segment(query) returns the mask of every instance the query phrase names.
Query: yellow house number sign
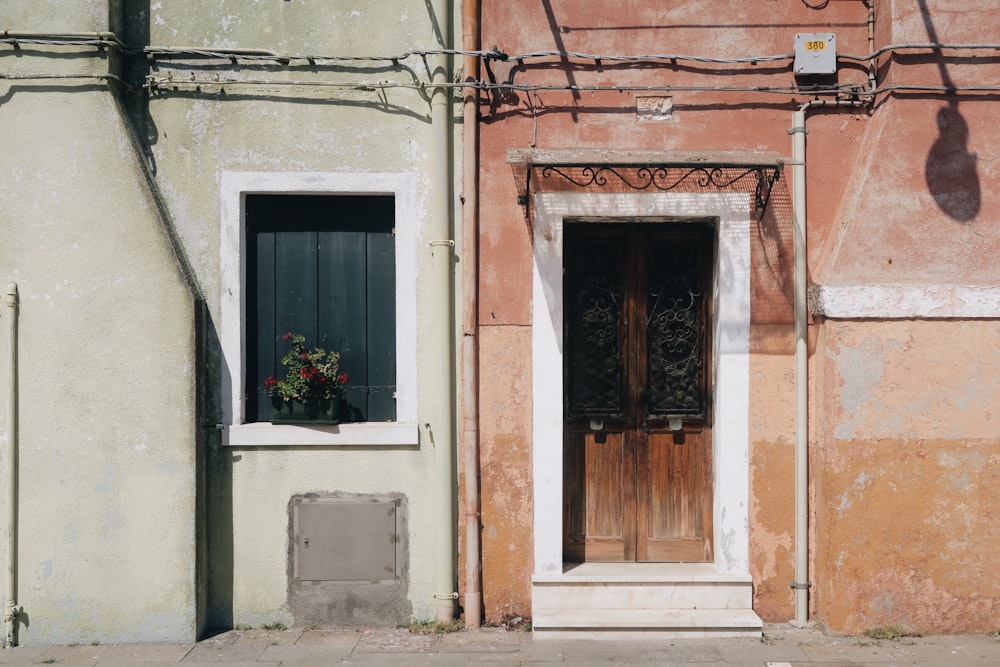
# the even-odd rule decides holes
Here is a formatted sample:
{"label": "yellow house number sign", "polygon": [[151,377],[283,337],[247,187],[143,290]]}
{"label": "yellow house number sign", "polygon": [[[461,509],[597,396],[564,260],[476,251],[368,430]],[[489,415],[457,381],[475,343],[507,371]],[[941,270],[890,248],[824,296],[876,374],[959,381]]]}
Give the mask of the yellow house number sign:
{"label": "yellow house number sign", "polygon": [[796,75],[826,75],[835,73],[837,68],[836,57],[836,39],[834,33],[801,33],[796,35],[795,44],[795,56],[794,71]]}

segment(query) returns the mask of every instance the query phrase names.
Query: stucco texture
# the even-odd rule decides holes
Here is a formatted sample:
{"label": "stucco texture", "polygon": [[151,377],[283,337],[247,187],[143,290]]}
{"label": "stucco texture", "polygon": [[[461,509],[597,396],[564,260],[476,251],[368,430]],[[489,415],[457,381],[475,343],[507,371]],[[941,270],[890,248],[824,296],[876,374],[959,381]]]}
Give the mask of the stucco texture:
{"label": "stucco texture", "polygon": [[[144,182],[140,164],[113,98],[101,91],[54,91],[27,85],[1,91],[0,128],[6,143],[0,172],[0,273],[20,289],[18,357],[18,527],[17,602],[25,608],[19,631],[21,643],[192,641],[196,636],[195,585],[196,406],[195,303]],[[11,310],[3,308],[3,358],[11,352],[8,330]],[[9,375],[4,361],[0,393],[6,407]],[[11,439],[4,409],[4,443]],[[4,455],[4,479],[11,459]]]}
{"label": "stucco texture", "polygon": [[483,588],[483,602],[487,619],[497,621],[506,616],[530,616],[530,576],[533,554],[531,462],[532,456],[530,437],[531,411],[530,372],[531,368],[530,327],[491,326],[481,328],[480,339],[482,400],[480,410]]}
{"label": "stucco texture", "polygon": [[789,582],[794,580],[794,450],[794,390],[793,343],[791,327],[784,325],[756,325],[751,328],[750,471],[750,569],[754,579],[754,611],[767,622],[779,622],[791,618],[793,597]]}
{"label": "stucco texture", "polygon": [[[407,593],[413,608],[398,611],[398,616],[381,618],[381,624],[406,623],[412,615],[425,620],[434,616],[432,574],[435,563],[435,537],[438,532],[433,480],[426,452],[414,447],[368,451],[348,448],[320,450],[292,451],[283,448],[261,449],[234,448],[223,452],[231,460],[232,482],[232,573],[233,581],[232,604],[234,624],[255,627],[269,623],[308,624],[310,619],[296,618],[288,606],[289,500],[293,495],[311,493],[326,495],[332,493],[370,495],[382,490],[405,489],[407,522],[401,529],[406,530],[409,547],[409,561],[398,564],[411,582]],[[356,610],[344,610],[334,618],[339,625],[363,625],[373,623],[365,606],[363,587],[356,591]],[[222,517],[215,517],[212,524],[220,531],[224,525]]]}
{"label": "stucco texture", "polygon": [[[325,623],[329,618],[296,617],[288,604],[288,503],[295,494],[399,494],[407,499],[409,554],[409,610],[381,619],[386,624],[436,617],[435,597],[454,591],[453,582],[439,586],[441,563],[454,567],[454,548],[444,549],[456,532],[447,518],[454,502],[454,479],[442,481],[439,458],[455,447],[452,382],[430,382],[449,361],[429,354],[429,341],[447,339],[449,322],[461,320],[429,306],[447,286],[427,278],[435,269],[428,243],[442,238],[429,235],[433,163],[429,101],[423,91],[405,86],[427,78],[425,59],[414,56],[394,65],[387,62],[296,64],[231,67],[227,59],[211,61],[208,68],[231,80],[273,80],[283,85],[165,85],[137,117],[147,139],[158,183],[200,284],[205,288],[213,336],[222,337],[220,257],[220,175],[227,172],[336,174],[382,172],[415,176],[415,198],[404,218],[415,221],[416,254],[406,279],[416,284],[416,328],[397,329],[397,336],[416,337],[417,407],[418,445],[343,443],[335,447],[245,447],[213,450],[208,474],[207,511],[209,626]],[[269,50],[284,54],[396,56],[412,48],[438,48],[441,30],[447,40],[448,16],[431,16],[425,3],[281,3],[249,7],[245,2],[220,2],[208,7],[195,3],[157,3],[150,8],[150,42]],[[203,74],[205,61],[164,58],[153,73],[182,79]],[[221,421],[222,385],[229,369],[216,367],[208,378],[210,421]],[[385,91],[351,89],[349,83],[376,80],[405,84]],[[369,617],[344,611],[333,620],[340,623],[371,622]],[[224,367],[217,348],[208,347],[212,363]],[[313,84],[318,81],[345,84],[344,90]],[[364,598],[363,585],[355,593]]]}
{"label": "stucco texture", "polygon": [[995,592],[1000,588],[997,554],[990,546],[1000,538],[995,515],[1000,485],[1000,448],[995,437],[1000,408],[996,377],[1000,377],[1000,356],[995,345],[1000,329],[996,321],[902,322],[826,322],[821,394],[823,436],[816,455],[816,610],[821,621],[836,629],[857,634],[874,625],[896,625],[918,631],[961,633],[991,631],[1000,621]]}

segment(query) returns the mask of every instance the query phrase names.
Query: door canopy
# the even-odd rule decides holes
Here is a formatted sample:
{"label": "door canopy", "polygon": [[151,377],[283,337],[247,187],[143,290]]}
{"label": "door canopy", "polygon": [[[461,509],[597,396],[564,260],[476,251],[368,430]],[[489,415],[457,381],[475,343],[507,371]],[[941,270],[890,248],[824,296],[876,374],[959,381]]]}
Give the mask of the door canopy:
{"label": "door canopy", "polygon": [[518,192],[518,203],[524,207],[526,218],[531,219],[531,195],[540,192],[567,192],[599,189],[610,192],[649,191],[653,192],[732,191],[753,194],[754,213],[759,219],[767,208],[771,192],[783,169],[785,159],[776,153],[577,150],[509,149],[506,161],[512,165]]}

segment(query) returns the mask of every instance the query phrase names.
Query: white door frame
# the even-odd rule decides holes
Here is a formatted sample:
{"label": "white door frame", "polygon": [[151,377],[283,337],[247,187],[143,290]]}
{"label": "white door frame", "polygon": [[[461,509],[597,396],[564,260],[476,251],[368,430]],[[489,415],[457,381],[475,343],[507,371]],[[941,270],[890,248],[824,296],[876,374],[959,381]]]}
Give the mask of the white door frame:
{"label": "white door frame", "polygon": [[722,573],[749,574],[749,336],[750,314],[750,235],[753,205],[752,197],[743,193],[537,193],[532,196],[534,253],[532,317],[534,549],[534,575],[562,574],[563,448],[563,235],[565,218],[619,218],[624,222],[643,218],[716,220],[718,240],[714,278],[712,443],[713,453],[713,549],[716,569]]}

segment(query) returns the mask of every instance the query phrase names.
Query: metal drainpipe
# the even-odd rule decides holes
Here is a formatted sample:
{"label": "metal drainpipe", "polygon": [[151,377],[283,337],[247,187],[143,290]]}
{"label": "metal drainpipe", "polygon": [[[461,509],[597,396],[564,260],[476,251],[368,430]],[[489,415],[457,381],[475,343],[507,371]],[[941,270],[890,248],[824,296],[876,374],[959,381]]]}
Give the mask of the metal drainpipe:
{"label": "metal drainpipe", "polygon": [[[455,573],[456,549],[455,503],[457,490],[455,480],[455,397],[453,375],[453,255],[454,241],[451,236],[451,183],[449,90],[441,85],[450,81],[448,55],[435,53],[428,61],[431,71],[431,185],[429,219],[426,232],[431,256],[430,289],[426,290],[425,309],[435,327],[434,333],[426,340],[428,379],[421,385],[433,387],[438,400],[430,399],[433,414],[441,421],[426,425],[429,445],[434,449],[434,472],[438,520],[434,578],[436,614],[439,623],[454,619],[457,594]],[[437,21],[443,43],[439,47],[447,49],[451,3],[447,0],[432,0],[430,10],[433,20]]]}
{"label": "metal drainpipe", "polygon": [[808,488],[809,425],[808,420],[808,315],[807,292],[808,287],[807,246],[806,147],[806,113],[812,107],[862,107],[865,102],[850,100],[812,100],[801,105],[793,115],[792,127],[788,132],[793,135],[792,156],[794,231],[794,301],[795,373],[795,496],[794,500],[795,528],[795,580],[791,584],[795,592],[795,625],[804,625],[809,621],[809,588],[813,585],[809,580],[808,538],[809,519]]}
{"label": "metal drainpipe", "polygon": [[811,103],[807,102],[794,112],[791,133],[793,137],[792,155],[794,231],[794,317],[795,357],[795,513],[795,581],[791,584],[795,592],[795,624],[804,625],[808,620],[808,551],[808,416],[807,277],[806,210],[805,115]]}
{"label": "metal drainpipe", "polygon": [[6,306],[10,308],[9,319],[10,320],[7,434],[8,504],[8,523],[7,527],[8,549],[7,589],[4,603],[5,647],[17,646],[17,620],[22,608],[17,605],[17,532],[18,510],[18,428],[17,417],[18,413],[17,342],[17,319],[19,302],[17,284],[11,281],[8,285],[5,301]]}
{"label": "metal drainpipe", "polygon": [[[464,509],[462,517],[465,534],[464,575],[464,618],[466,628],[478,628],[481,624],[482,596],[480,586],[481,573],[480,544],[481,516],[479,478],[479,426],[478,421],[479,399],[478,284],[478,96],[478,88],[471,86],[465,89],[463,103],[462,273],[463,291],[462,386],[462,434],[464,489]],[[479,51],[479,0],[462,0],[463,50],[469,52]],[[462,58],[465,82],[474,82],[478,77],[479,59],[474,55],[466,55]]]}

